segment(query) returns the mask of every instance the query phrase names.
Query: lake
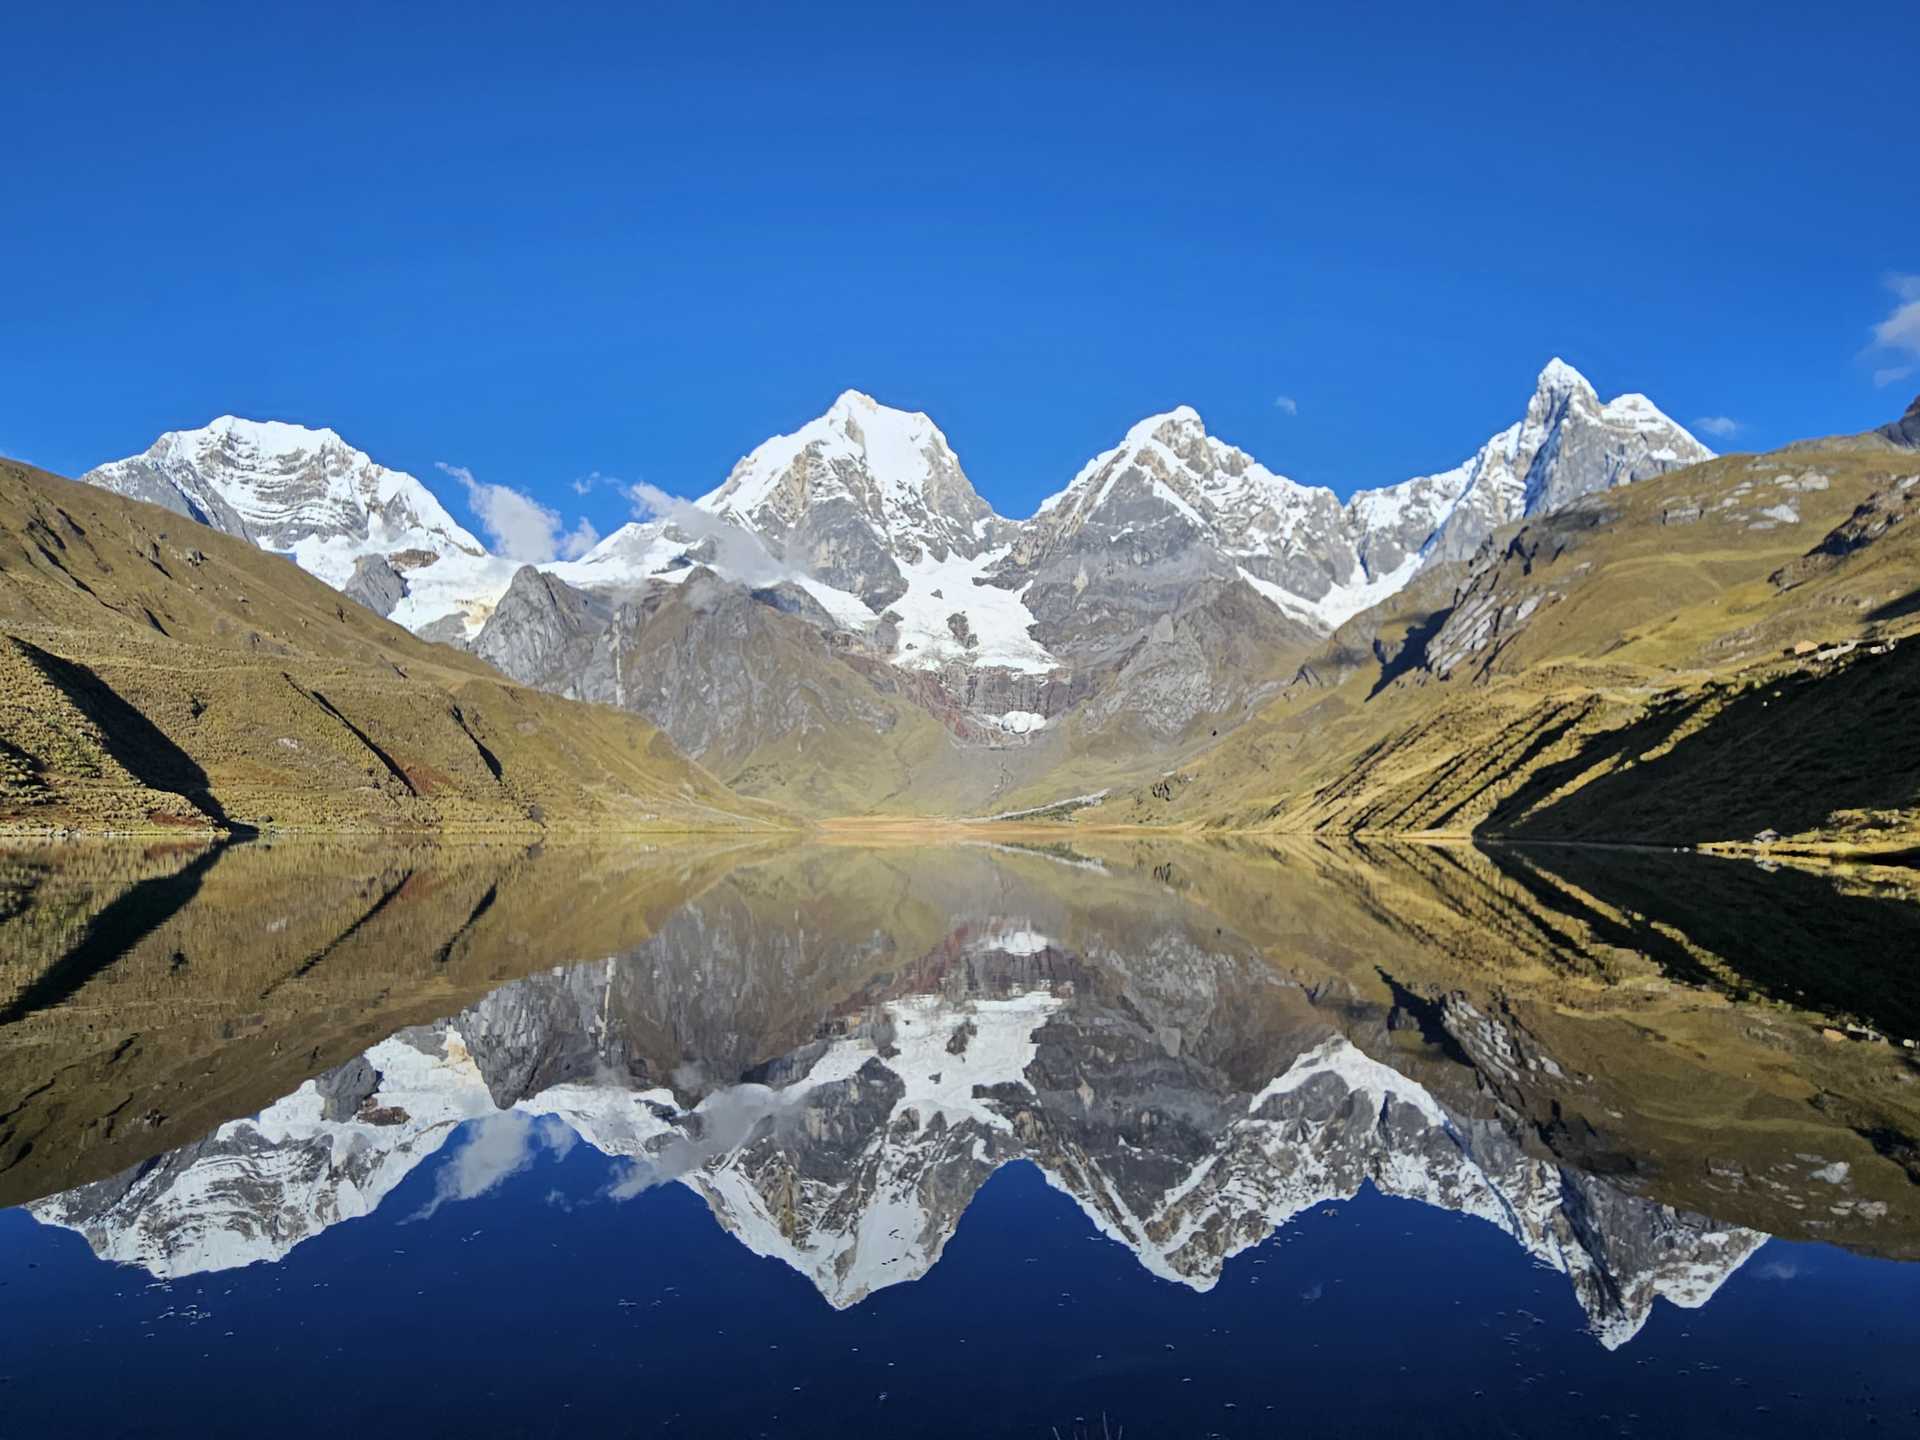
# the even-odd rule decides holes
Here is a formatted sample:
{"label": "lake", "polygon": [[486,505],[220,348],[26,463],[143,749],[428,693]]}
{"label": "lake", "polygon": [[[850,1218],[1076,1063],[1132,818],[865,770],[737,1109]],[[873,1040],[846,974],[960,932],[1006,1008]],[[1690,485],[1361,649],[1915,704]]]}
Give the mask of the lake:
{"label": "lake", "polygon": [[1892,869],[1798,869],[1702,855],[1569,847],[1203,843],[1045,835],[991,843],[499,847],[262,841],[220,847],[77,845],[0,853],[0,1435],[409,1433],[1035,1436],[1891,1434],[1920,1432],[1920,874]]}

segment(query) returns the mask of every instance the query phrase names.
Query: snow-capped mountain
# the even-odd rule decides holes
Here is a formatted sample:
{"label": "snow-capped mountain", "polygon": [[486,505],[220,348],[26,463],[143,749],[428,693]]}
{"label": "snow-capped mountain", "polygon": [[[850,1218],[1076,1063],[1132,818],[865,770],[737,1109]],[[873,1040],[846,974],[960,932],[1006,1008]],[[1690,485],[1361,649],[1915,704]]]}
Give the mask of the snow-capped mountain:
{"label": "snow-capped mountain", "polygon": [[429,488],[412,475],[382,466],[330,430],[224,416],[199,429],[167,432],[141,455],[101,465],[80,478],[132,498],[147,501],[291,558],[304,569],[410,628],[422,629],[477,597],[497,597],[518,567],[489,554],[479,540],[457,523]]}
{"label": "snow-capped mountain", "polygon": [[[524,567],[487,553],[416,478],[382,467],[329,431],[225,418],[201,430],[169,433],[144,455],[104,466],[83,477],[277,549],[367,606],[431,638],[471,647],[520,683],[638,710],[746,793],[812,805],[865,804],[852,790],[814,783],[808,756],[849,753],[885,734],[901,751],[894,769],[874,777],[885,795],[936,784],[943,804],[971,814],[1038,780],[1068,744],[1138,761],[1187,748],[1248,716],[1326,632],[1399,590],[1425,565],[1469,555],[1499,525],[1560,506],[1584,494],[1709,457],[1708,451],[1640,395],[1603,402],[1580,374],[1556,359],[1543,370],[1524,414],[1454,469],[1340,500],[1332,490],[1295,482],[1214,435],[1187,406],[1141,420],[1024,521],[998,516],[975,489],[950,443],[931,419],[847,390],[819,418],[753,449],[717,488],[691,503],[653,494],[656,518],[624,525],[577,559]],[[938,730],[962,746],[1021,753],[995,766],[929,767],[946,750]],[[837,740],[793,755],[790,740],[826,732]],[[741,609],[756,603],[786,613],[775,621]]]}
{"label": "snow-capped mountain", "polygon": [[1056,659],[1031,637],[1035,620],[1015,592],[983,583],[1013,529],[977,494],[945,436],[927,415],[893,409],[858,391],[847,391],[820,417],[793,433],[766,441],[738,463],[723,484],[695,502],[701,510],[759,536],[790,569],[858,600],[864,615],[815,591],[836,617],[884,634],[883,648],[894,662],[918,670],[953,662],[1042,673],[1059,667]]}
{"label": "snow-capped mountain", "polygon": [[1291,617],[1323,630],[1395,589],[1407,575],[1370,576],[1361,565],[1342,505],[1331,490],[1303,485],[1271,471],[1243,451],[1209,434],[1197,412],[1184,406],[1132,426],[1120,445],[1094,458],[1023,527],[997,577],[1001,583],[1019,583],[1042,618],[1043,632],[1061,649],[1082,655],[1121,641],[1129,630],[1170,608],[1189,588],[1206,579],[1242,579]]}
{"label": "snow-capped mountain", "polygon": [[799,568],[862,598],[874,611],[882,611],[906,589],[898,567],[954,554],[970,558],[985,549],[992,509],[975,491],[943,433],[926,414],[893,410],[859,391],[842,392],[825,414],[791,434],[773,437],[739,461],[721,485],[695,502],[703,509],[778,544]]}
{"label": "snow-capped mountain", "polygon": [[1391,570],[1415,553],[1426,561],[1466,559],[1493,530],[1511,521],[1556,509],[1579,496],[1713,458],[1713,453],[1641,394],[1625,394],[1603,403],[1586,377],[1556,357],[1542,370],[1525,414],[1453,469],[1358,494],[1349,502],[1350,528],[1371,571]]}
{"label": "snow-capped mountain", "polygon": [[[1492,528],[1603,488],[1711,457],[1711,452],[1640,394],[1603,402],[1580,373],[1556,358],[1541,373],[1525,414],[1455,468],[1339,500],[1331,490],[1294,482],[1207,432],[1197,412],[1184,406],[1139,422],[1022,522],[998,516],[973,487],[950,443],[931,419],[847,390],[816,420],[756,447],[718,487],[673,517],[623,526],[580,558],[541,567],[578,587],[614,589],[682,578],[693,559],[755,587],[780,577],[801,582],[841,627],[878,633],[887,658],[910,669],[958,664],[1045,672],[1112,640],[1113,608],[1137,618],[1165,613],[1188,587],[1206,578],[1242,578],[1292,617],[1324,629],[1391,594],[1425,561],[1467,555]],[[417,478],[379,465],[333,432],[224,417],[201,429],[166,433],[145,454],[101,466],[82,477],[280,551],[342,589],[369,570],[377,596],[390,566],[405,591],[391,613],[415,629],[459,613],[470,637],[519,567],[489,555]],[[746,532],[761,564],[729,551],[729,532]]]}
{"label": "snow-capped mountain", "polygon": [[1448,471],[1357,494],[1343,505],[1331,489],[1305,486],[1271,471],[1244,452],[1208,434],[1198,414],[1186,406],[1139,422],[1114,449],[1097,457],[1022,526],[1000,580],[1020,579],[1047,635],[1076,630],[1076,615],[1089,609],[1154,611],[1165,596],[1206,576],[1238,574],[1288,615],[1327,629],[1399,591],[1424,564],[1467,557],[1498,525],[1562,505],[1581,495],[1713,457],[1710,451],[1641,395],[1624,395],[1604,404],[1580,373],[1556,358],[1542,370],[1524,417],[1483,444],[1473,457]]}
{"label": "snow-capped mountain", "polygon": [[[664,1015],[692,1028],[712,998],[662,992],[680,947],[706,957],[729,933],[696,919],[632,956],[552,971],[510,984],[446,1023],[407,1031],[184,1151],[29,1207],[39,1220],[80,1230],[99,1255],[170,1277],[276,1259],[329,1225],[367,1213],[467,1120],[490,1138],[450,1162],[436,1193],[457,1200],[521,1165],[541,1126],[555,1125],[622,1162],[607,1199],[668,1182],[689,1186],[743,1245],[797,1269],[837,1308],[925,1274],[938,1260],[975,1192],[1001,1164],[1029,1159],[1104,1232],[1159,1277],[1205,1292],[1233,1257],[1319,1205],[1354,1196],[1362,1186],[1481,1218],[1568,1279],[1602,1345],[1619,1346],[1640,1330],[1658,1297],[1685,1308],[1703,1305],[1766,1237],[1683,1213],[1534,1153],[1524,1116],[1488,1113],[1470,1079],[1467,1110],[1373,1058],[1320,1021],[1299,1030],[1248,1024],[1290,987],[1265,963],[1206,947],[1176,922],[1074,955],[1024,913],[964,923],[934,952],[828,1018],[786,1017],[800,1043],[737,1081],[650,1083],[645,1043]],[[1486,1014],[1454,1003],[1444,1021],[1460,1041],[1497,1047],[1509,1068],[1539,1065]],[[722,1075],[741,1062],[711,1053],[689,1065],[675,1042],[676,1075]],[[1253,1055],[1271,1056],[1267,1079],[1235,1080],[1236,1068]]]}

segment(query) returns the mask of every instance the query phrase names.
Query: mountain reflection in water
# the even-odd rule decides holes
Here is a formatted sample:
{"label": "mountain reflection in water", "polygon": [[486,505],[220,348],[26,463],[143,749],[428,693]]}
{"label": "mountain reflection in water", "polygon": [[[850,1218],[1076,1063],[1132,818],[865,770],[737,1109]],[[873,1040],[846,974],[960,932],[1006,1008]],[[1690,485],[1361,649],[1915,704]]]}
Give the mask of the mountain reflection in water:
{"label": "mountain reflection in water", "polygon": [[[1920,1295],[1902,1262],[1920,1249],[1920,1070],[1910,1049],[1920,917],[1911,877],[1888,871],[1781,873],[1699,856],[1425,847],[1265,849],[1082,840],[1066,846],[683,848],[651,852],[440,847],[375,852],[284,842],[204,850],[13,852],[0,876],[0,1199],[85,1238],[93,1254],[170,1283],[283,1260],[333,1227],[378,1213],[434,1233],[577,1149],[602,1158],[512,1243],[670,1187],[692,1195],[740,1246],[798,1272],[837,1311],[929,1276],[995,1172],[1024,1161],[1147,1274],[1206,1296],[1242,1256],[1366,1191],[1484,1222],[1569,1292],[1601,1354],[1629,1345],[1657,1307],[1702,1308],[1772,1237],[1837,1244],[1880,1262],[1875,1282]],[[1445,1242],[1405,1283],[1471,1293]],[[0,1228],[0,1257],[50,1245],[56,1230]],[[1311,1306],[1344,1278],[1333,1274],[1287,1298]],[[375,1275],[349,1266],[332,1285],[377,1287]]]}

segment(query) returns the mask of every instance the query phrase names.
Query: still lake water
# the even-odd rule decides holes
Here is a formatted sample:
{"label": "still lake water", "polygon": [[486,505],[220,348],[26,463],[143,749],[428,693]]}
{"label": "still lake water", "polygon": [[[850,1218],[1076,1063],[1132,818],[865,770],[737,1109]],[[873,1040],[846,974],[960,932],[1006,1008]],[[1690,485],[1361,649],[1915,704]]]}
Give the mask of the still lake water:
{"label": "still lake water", "polygon": [[1896,872],[1809,873],[1681,854],[1452,847],[1222,847],[1077,840],[1059,845],[364,849],[318,843],[0,852],[0,1207],[0,1435],[276,1433],[823,1435],[1818,1435],[1920,1433],[1920,1051],[1920,882]]}

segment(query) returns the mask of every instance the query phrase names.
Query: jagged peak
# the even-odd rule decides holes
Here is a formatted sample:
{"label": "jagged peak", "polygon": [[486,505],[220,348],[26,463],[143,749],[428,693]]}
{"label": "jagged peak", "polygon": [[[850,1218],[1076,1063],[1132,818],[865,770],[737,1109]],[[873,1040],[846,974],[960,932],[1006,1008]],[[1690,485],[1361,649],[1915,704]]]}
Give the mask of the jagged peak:
{"label": "jagged peak", "polygon": [[1202,419],[1196,410],[1184,403],[1168,411],[1151,415],[1138,422],[1128,430],[1124,442],[1130,447],[1155,438],[1168,427],[1189,428],[1197,430],[1203,436],[1207,433]]}
{"label": "jagged peak", "polygon": [[850,388],[841,392],[821,418],[851,415],[856,417],[871,416],[932,424],[931,419],[925,412],[905,410],[885,404],[866,392]]}
{"label": "jagged peak", "polygon": [[848,388],[837,397],[827,411],[790,433],[771,436],[739,461],[722,484],[695,502],[700,508],[748,514],[769,497],[779,477],[809,451],[825,459],[845,458],[864,464],[890,493],[923,493],[936,470],[960,465],[944,433],[926,413],[889,407],[863,391]]}
{"label": "jagged peak", "polygon": [[1581,390],[1597,399],[1597,393],[1589,380],[1577,369],[1556,355],[1549,360],[1539,373],[1536,382],[1536,394],[1565,394]]}

